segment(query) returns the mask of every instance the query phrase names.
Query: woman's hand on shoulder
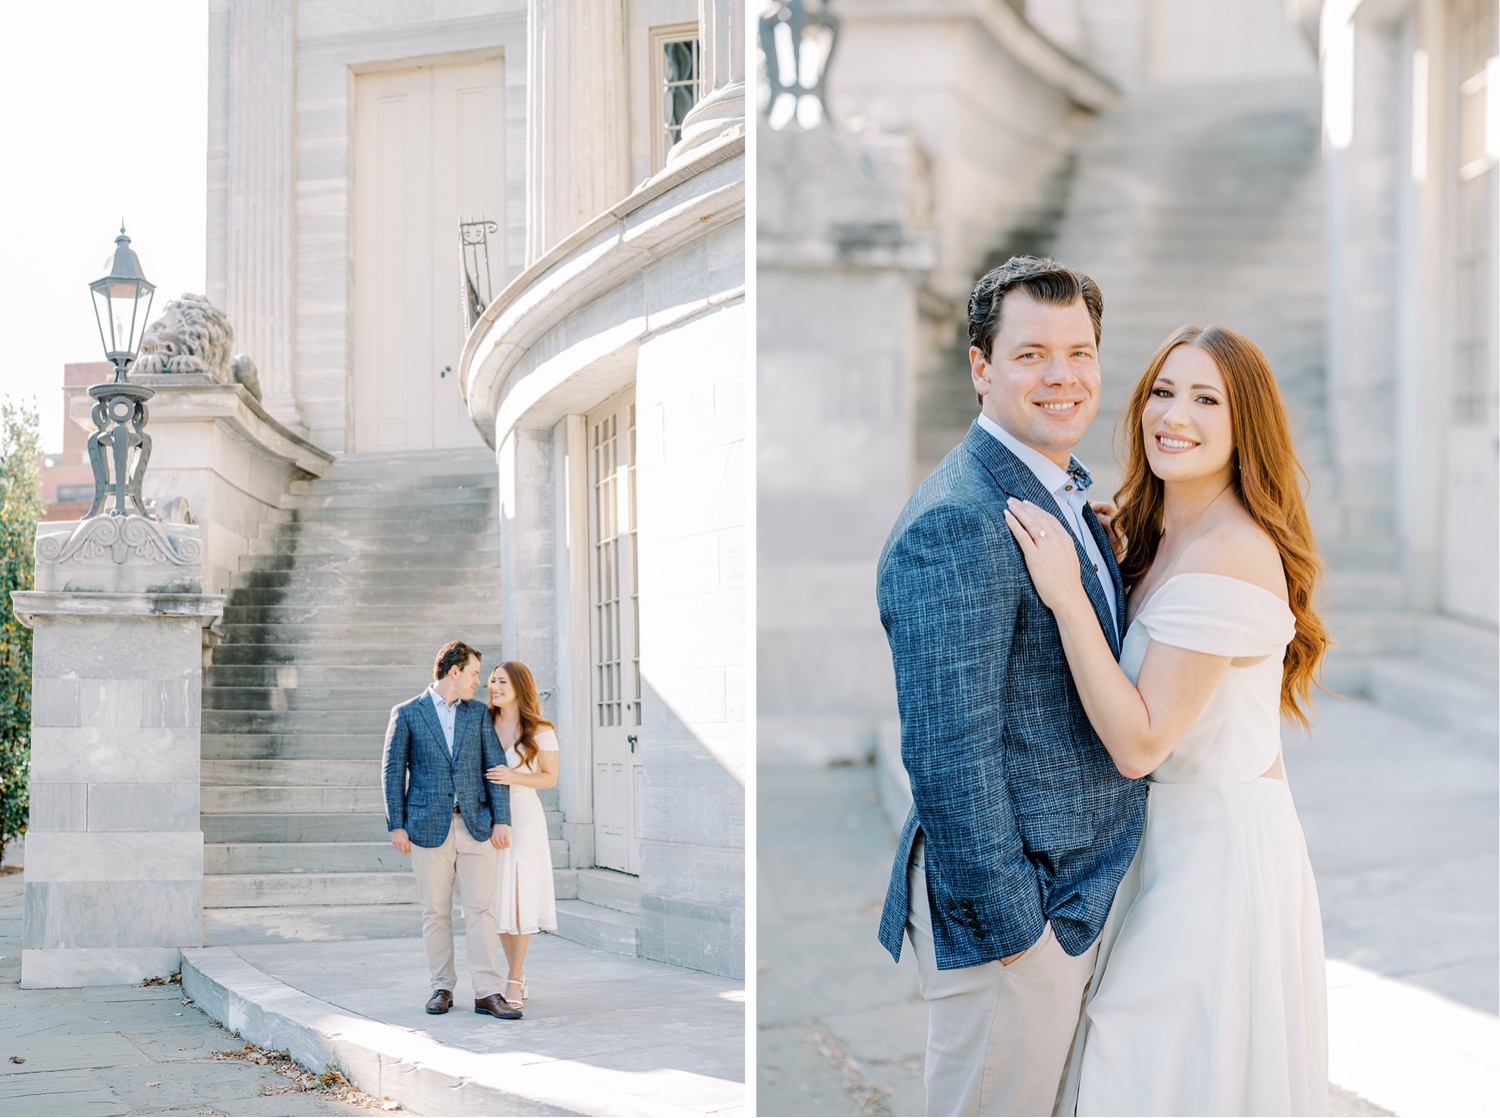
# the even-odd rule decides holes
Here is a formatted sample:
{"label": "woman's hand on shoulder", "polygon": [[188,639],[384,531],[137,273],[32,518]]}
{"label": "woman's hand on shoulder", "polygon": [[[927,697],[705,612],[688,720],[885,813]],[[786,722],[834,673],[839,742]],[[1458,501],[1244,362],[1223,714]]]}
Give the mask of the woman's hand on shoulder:
{"label": "woman's hand on shoulder", "polygon": [[1046,605],[1055,613],[1083,595],[1079,563],[1072,534],[1052,515],[1033,503],[1010,498],[1005,513],[1006,522],[1021,551],[1036,590]]}
{"label": "woman's hand on shoulder", "polygon": [[1105,530],[1117,563],[1123,559],[1126,543],[1115,522],[1119,509],[1114,503],[1107,501],[1097,501],[1090,504],[1096,518]]}

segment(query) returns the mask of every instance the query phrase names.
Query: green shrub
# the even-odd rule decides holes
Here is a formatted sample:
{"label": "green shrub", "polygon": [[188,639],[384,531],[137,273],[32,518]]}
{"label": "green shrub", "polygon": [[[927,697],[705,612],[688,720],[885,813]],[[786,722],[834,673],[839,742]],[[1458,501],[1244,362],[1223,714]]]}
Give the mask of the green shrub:
{"label": "green shrub", "polygon": [[5,403],[0,406],[0,639],[0,752],[0,857],[7,843],[25,834],[28,820],[32,667],[32,633],[15,618],[10,592],[34,588],[34,538],[42,507],[37,461],[39,454],[38,416],[34,406]]}

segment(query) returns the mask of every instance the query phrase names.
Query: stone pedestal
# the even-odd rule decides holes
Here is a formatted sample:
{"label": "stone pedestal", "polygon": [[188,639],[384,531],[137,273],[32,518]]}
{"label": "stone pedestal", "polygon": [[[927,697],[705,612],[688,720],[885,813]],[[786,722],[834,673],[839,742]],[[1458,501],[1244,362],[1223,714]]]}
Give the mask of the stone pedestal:
{"label": "stone pedestal", "polygon": [[203,845],[199,812],[202,628],[222,614],[224,597],[200,594],[202,548],[197,526],[167,525],[142,519],[101,516],[84,521],[43,523],[38,529],[36,590],[12,594],[16,615],[34,630],[31,799],[24,882],[22,985],[29,988],[131,983],[179,969],[181,949],[202,943]]}
{"label": "stone pedestal", "polygon": [[[333,457],[278,421],[241,385],[216,383],[202,374],[169,374],[131,378],[154,388],[149,429],[155,445],[143,485],[144,495],[160,504],[177,497],[184,498],[201,532],[203,589],[213,593],[226,593],[235,570],[281,506],[291,482],[322,475]],[[67,390],[71,419],[89,430],[92,401],[80,387]]]}

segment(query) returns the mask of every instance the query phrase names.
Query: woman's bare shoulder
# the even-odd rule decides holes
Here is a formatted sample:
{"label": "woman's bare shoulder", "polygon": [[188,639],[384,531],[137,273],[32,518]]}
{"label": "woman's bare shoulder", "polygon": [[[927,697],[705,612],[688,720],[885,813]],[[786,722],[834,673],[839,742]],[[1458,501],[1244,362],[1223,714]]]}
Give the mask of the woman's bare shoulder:
{"label": "woman's bare shoulder", "polygon": [[1286,579],[1279,549],[1267,532],[1246,514],[1224,518],[1206,531],[1184,551],[1176,573],[1199,573],[1220,575],[1249,583],[1272,593],[1286,601],[1288,597]]}

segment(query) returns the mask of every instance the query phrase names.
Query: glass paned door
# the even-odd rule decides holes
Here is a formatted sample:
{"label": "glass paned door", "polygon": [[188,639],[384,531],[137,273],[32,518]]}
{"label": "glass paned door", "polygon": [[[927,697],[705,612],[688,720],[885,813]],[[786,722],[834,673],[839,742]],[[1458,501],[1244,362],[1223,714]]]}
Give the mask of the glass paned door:
{"label": "glass paned door", "polygon": [[589,513],[591,696],[596,863],[601,866],[635,874],[639,872],[642,764],[638,583],[636,565],[635,408],[632,390],[611,399],[586,417],[586,452],[588,459]]}

